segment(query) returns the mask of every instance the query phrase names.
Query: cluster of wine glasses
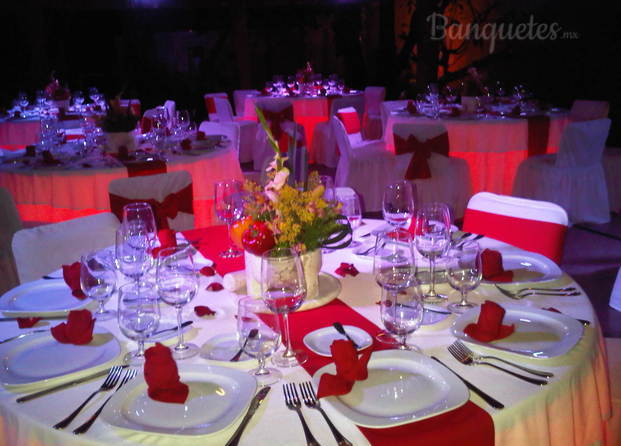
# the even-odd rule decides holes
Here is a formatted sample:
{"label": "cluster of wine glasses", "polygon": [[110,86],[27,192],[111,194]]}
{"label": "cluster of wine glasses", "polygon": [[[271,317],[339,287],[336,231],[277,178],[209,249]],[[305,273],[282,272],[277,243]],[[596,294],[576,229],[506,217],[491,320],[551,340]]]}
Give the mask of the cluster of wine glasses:
{"label": "cluster of wine glasses", "polygon": [[311,96],[320,96],[324,90],[326,95],[337,94],[343,94],[345,87],[345,82],[336,74],[331,74],[325,78],[321,73],[312,73],[310,80],[306,83],[303,75],[298,76],[292,75],[285,76],[278,74],[273,76],[272,80],[265,83],[265,91],[274,96],[306,95]]}

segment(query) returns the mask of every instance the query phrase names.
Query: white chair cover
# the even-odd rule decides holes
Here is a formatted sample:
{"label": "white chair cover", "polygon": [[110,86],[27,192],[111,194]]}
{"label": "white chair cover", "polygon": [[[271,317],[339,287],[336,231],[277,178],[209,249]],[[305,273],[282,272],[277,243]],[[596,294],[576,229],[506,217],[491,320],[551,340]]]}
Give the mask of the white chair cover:
{"label": "white chair cover", "polygon": [[518,169],[513,188],[513,195],[557,203],[566,210],[572,223],[586,222],[605,223],[610,220],[610,208],[602,160],[602,156],[611,123],[609,118],[589,121],[575,122],[568,124],[563,133],[558,154],[531,157],[522,162]]}
{"label": "white chair cover", "polygon": [[385,100],[385,87],[377,86],[369,86],[365,88],[364,96],[365,100],[365,107],[362,125],[364,138],[370,140],[382,138],[383,130],[382,126],[381,107],[382,102]]}
{"label": "white chair cover", "polygon": [[173,123],[173,122],[176,118],[176,105],[175,101],[171,100],[166,100],[163,107],[166,109],[167,115],[167,119],[168,127],[172,129]]}
{"label": "white chair cover", "polygon": [[203,121],[199,127],[199,131],[203,132],[207,135],[225,135],[231,142],[232,146],[239,155],[240,146],[239,139],[240,134],[239,127],[235,122],[217,122]]}
{"label": "white chair cover", "polygon": [[[269,153],[266,147],[266,136],[265,132],[259,124],[256,128],[255,139],[252,149],[252,153],[253,167],[255,171],[259,171],[263,168],[264,162]],[[274,112],[280,112],[290,107],[293,108],[293,103],[290,99],[284,98],[271,98],[268,100],[262,99],[256,100],[256,107],[263,110],[268,110]],[[274,155],[269,155],[270,159]],[[292,123],[294,121],[288,121]]]}
{"label": "white chair cover", "polygon": [[395,172],[395,156],[386,150],[384,141],[363,141],[360,133],[348,135],[342,122],[336,117],[331,117],[331,123],[340,153],[340,157],[335,176],[335,187],[341,187],[345,186],[353,188],[359,195],[364,209],[368,212],[380,211],[382,207],[382,199],[385,186],[393,182],[396,177]]}
{"label": "white chair cover", "polygon": [[[209,119],[210,121],[215,122],[220,121],[221,117],[226,121],[230,121],[233,120],[233,114],[230,105],[228,101],[228,96],[226,92],[216,92],[214,93],[210,93],[204,94],[204,100]],[[215,99],[224,99],[228,104],[228,109],[225,109],[222,104],[220,108],[215,102]],[[215,112],[210,112],[208,104],[208,98],[213,98],[215,108]]]}
{"label": "white chair cover", "polygon": [[[255,145],[257,151],[253,162],[255,171],[259,171],[261,184],[265,184],[266,174],[266,169],[274,156],[274,151],[267,138],[266,132],[260,127],[256,135],[257,137]],[[307,159],[306,139],[303,125],[292,122],[285,122],[282,127],[284,132],[288,134],[290,138],[296,137],[297,141],[296,148],[297,157],[303,156]],[[303,154],[300,152],[306,152]]]}
{"label": "white chair cover", "polygon": [[614,285],[611,294],[609,304],[610,306],[618,311],[621,311],[621,267],[618,271]]}
{"label": "white chair cover", "polygon": [[111,213],[101,213],[93,215],[18,231],[13,237],[12,246],[20,282],[22,283],[39,279],[44,275],[56,270],[64,264],[70,264],[79,260],[81,255],[89,251],[98,250],[115,244],[115,233],[119,225],[118,219]]}
{"label": "white chair cover", "polygon": [[[110,182],[108,188],[108,193],[134,200],[144,200],[153,199],[161,202],[169,195],[183,189],[192,183],[192,178],[189,172],[185,171],[168,172],[170,173],[116,179]],[[178,212],[176,219],[168,219],[170,229],[181,231],[194,228],[194,215],[183,212]]]}
{"label": "white chair cover", "polygon": [[604,151],[602,164],[603,164],[609,200],[610,208],[612,212],[621,213],[621,148],[607,147]]}
{"label": "white chair cover", "polygon": [[19,284],[19,281],[11,246],[11,242],[14,234],[22,228],[22,224],[13,198],[7,189],[0,187],[0,295]]}
{"label": "white chair cover", "polygon": [[209,115],[212,122],[231,123],[239,129],[239,143],[238,156],[241,163],[249,162],[253,160],[252,151],[253,142],[256,135],[257,123],[252,121],[240,120],[235,120],[229,100],[215,95],[213,98],[217,113]]}
{"label": "white chair cover", "polygon": [[609,109],[609,103],[606,101],[578,100],[574,100],[570,112],[570,119],[574,121],[586,121],[590,120],[603,119],[608,117]]}
{"label": "white chair cover", "polygon": [[[465,209],[472,192],[472,185],[468,163],[461,158],[449,157],[433,152],[428,160],[431,174],[431,178],[410,180],[417,192],[418,203],[422,203],[441,202],[448,204],[454,218],[459,218],[463,217]],[[437,123],[409,123],[407,124],[396,124],[393,128],[393,132],[402,138],[406,139],[413,134],[418,140],[422,142],[447,132],[445,126]],[[411,152],[396,156],[396,173],[399,179],[404,179],[406,171],[412,158]]]}
{"label": "white chair cover", "polygon": [[236,116],[240,117],[245,116],[245,102],[247,96],[258,96],[261,92],[258,90],[234,90],[233,95]]}

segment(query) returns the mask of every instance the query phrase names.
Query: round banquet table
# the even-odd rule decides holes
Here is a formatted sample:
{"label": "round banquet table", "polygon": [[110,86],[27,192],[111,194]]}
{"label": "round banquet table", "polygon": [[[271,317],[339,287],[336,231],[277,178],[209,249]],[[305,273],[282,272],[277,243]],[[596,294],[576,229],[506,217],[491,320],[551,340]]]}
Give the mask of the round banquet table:
{"label": "round banquet table", "polygon": [[[511,356],[516,362],[555,373],[548,386],[535,386],[485,366],[468,367],[457,363],[445,348],[455,340],[449,330],[456,316],[450,316],[437,324],[423,326],[409,338],[428,355],[434,355],[463,377],[506,405],[504,410],[494,410],[474,394],[470,394],[470,401],[488,412],[493,420],[495,444],[501,446],[547,445],[552,446],[586,446],[605,445],[604,428],[611,411],[605,355],[599,324],[586,295],[582,292],[579,296],[565,297],[538,296],[517,302],[526,307],[555,307],[568,316],[592,321],[574,347],[567,354],[547,359],[539,359]],[[224,445],[239,423],[239,419],[226,429],[208,436],[186,437],[160,435],[115,428],[98,419],[87,434],[77,437],[68,432],[55,430],[50,427],[74,408],[103,381],[99,379],[20,404],[15,402],[16,394],[0,390],[0,438],[12,446],[31,445],[150,445],[175,445],[182,439],[184,445]],[[241,437],[240,445],[301,445],[305,443],[301,427],[294,413],[285,407],[281,383],[307,381],[311,377],[301,368],[281,369],[284,376],[272,389]],[[236,294],[228,291],[210,292],[205,290],[207,284],[213,281],[221,282],[221,277],[201,277],[200,293],[184,310],[184,319],[195,321],[187,337],[200,346],[212,336],[236,332]],[[339,299],[380,327],[378,300],[380,291],[372,275],[372,262],[353,255],[350,248],[324,255],[323,271],[331,275],[341,261],[352,262],[360,271],[359,276],[339,278],[342,288]],[[340,432],[357,446],[370,444],[355,425],[327,404],[322,405]],[[303,412],[312,432],[323,445],[336,444],[322,417],[315,411],[304,408]],[[493,300],[501,304],[516,303],[496,292],[494,286],[483,284],[471,294],[471,301]],[[200,319],[192,311],[192,306],[201,304],[216,310],[216,316]],[[14,322],[0,322],[0,340],[20,332]],[[76,428],[104,401],[102,396],[70,425]],[[204,238],[211,240],[219,229],[214,227],[203,230],[188,231],[188,239],[193,240],[203,231]],[[124,345],[126,340],[119,330],[115,320],[98,323],[111,331]],[[543,286],[578,285],[567,274]],[[484,247],[507,248],[506,244],[485,238],[480,241]],[[179,364],[201,364],[207,368],[207,361],[198,356]],[[456,301],[457,293],[440,283],[440,291],[449,293],[449,298]],[[163,318],[170,326],[175,317],[169,310],[163,309]],[[361,230],[374,228],[378,221],[366,221]],[[495,355],[509,359],[503,351],[493,351]],[[117,307],[113,298],[107,306]],[[175,336],[165,343],[173,346]],[[127,347],[134,349],[136,344],[128,343]],[[240,370],[240,365],[227,364]],[[463,439],[459,444],[472,444]]]}
{"label": "round banquet table", "polygon": [[[413,123],[439,122],[445,125],[449,136],[450,156],[464,158],[469,163],[474,192],[487,191],[511,196],[513,183],[518,166],[528,155],[528,120],[517,118],[497,118],[447,117],[438,120],[412,115],[404,110],[408,101],[388,101],[383,103],[382,114],[385,141],[388,150],[395,153],[393,131],[394,124]],[[546,114],[550,118],[546,153],[554,153],[558,151],[562,132],[569,121],[569,115],[565,111]]]}
{"label": "round banquet table", "polygon": [[[119,178],[126,178],[128,174],[126,167],[65,169],[61,167],[46,167],[33,170],[6,165],[0,165],[0,186],[7,188],[13,196],[22,221],[47,222],[57,222],[92,214],[109,211],[108,183]],[[243,180],[243,175],[234,149],[226,147],[213,149],[196,156],[184,155],[171,155],[166,167],[168,172],[186,170],[192,175],[195,219],[195,226],[206,226],[215,223],[216,219],[213,210],[214,183],[227,179]]]}

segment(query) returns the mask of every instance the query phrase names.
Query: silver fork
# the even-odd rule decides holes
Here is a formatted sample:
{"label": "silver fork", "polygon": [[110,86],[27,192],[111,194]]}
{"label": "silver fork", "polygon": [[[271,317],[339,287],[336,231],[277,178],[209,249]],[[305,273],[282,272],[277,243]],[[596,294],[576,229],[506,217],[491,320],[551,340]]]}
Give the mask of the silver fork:
{"label": "silver fork", "polygon": [[550,378],[554,376],[553,373],[544,371],[535,370],[519,364],[511,362],[499,357],[478,354],[469,349],[465,344],[458,340],[456,340],[452,345],[459,350],[464,354],[471,357],[473,360],[490,359],[494,359],[532,374],[546,378]]}
{"label": "silver fork", "polygon": [[120,378],[123,366],[113,366],[110,370],[106,378],[99,388],[94,392],[76,409],[68,416],[64,419],[60,421],[53,426],[54,429],[63,429],[68,426],[94,396],[103,391],[107,391],[113,389],[116,384]]}
{"label": "silver fork", "polygon": [[310,382],[306,382],[299,384],[299,385],[304,403],[307,407],[315,409],[321,413],[328,425],[334,437],[337,442],[338,446],[352,446],[352,443],[345,438],[336,428],[321,407],[319,401],[316,396],[313,386]]}
{"label": "silver fork", "polygon": [[496,284],[493,285],[504,295],[512,299],[519,300],[523,299],[526,297],[534,295],[547,296],[576,296],[582,294],[574,288],[560,289],[558,291],[554,290],[538,291],[533,291],[529,290],[522,292],[513,292],[500,287]]}
{"label": "silver fork", "polygon": [[[86,433],[97,418],[100,414],[106,405],[110,400],[114,394],[111,394],[90,418],[84,423],[72,431],[75,435]],[[122,386],[135,377],[137,373],[137,369],[129,369],[126,373],[121,382],[116,389],[114,393],[116,393]]]}
{"label": "silver fork", "polygon": [[453,345],[449,345],[448,349],[451,354],[455,359],[463,364],[467,365],[482,364],[490,366],[505,372],[513,376],[528,382],[532,384],[541,385],[546,385],[549,383],[547,381],[529,377],[524,376],[519,374],[503,368],[491,363],[475,359],[469,356],[463,354],[460,350],[456,349]]}
{"label": "silver fork", "polygon": [[298,395],[295,385],[293,383],[283,384],[283,390],[286,406],[291,410],[295,410],[302,424],[307,444],[307,446],[320,446],[316,439],[314,437],[306,423],[302,415],[301,410],[301,402]]}

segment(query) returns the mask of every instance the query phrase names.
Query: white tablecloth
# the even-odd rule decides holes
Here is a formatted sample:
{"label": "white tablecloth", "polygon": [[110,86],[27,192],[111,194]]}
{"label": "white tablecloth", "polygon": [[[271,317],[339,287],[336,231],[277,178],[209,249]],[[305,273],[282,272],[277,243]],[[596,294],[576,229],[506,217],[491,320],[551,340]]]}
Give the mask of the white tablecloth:
{"label": "white tablecloth", "polygon": [[[100,212],[109,211],[108,183],[115,179],[128,177],[126,167],[78,169],[46,168],[34,170],[20,169],[0,165],[0,186],[7,188],[13,196],[22,220],[41,222],[56,222]],[[213,210],[214,182],[230,179],[244,180],[235,151],[228,148],[211,150],[198,156],[180,155],[173,155],[167,163],[167,172],[186,170],[192,175],[194,200],[195,224],[198,227],[210,225],[216,221]]]}
{"label": "white tablecloth", "polygon": [[[449,135],[450,155],[463,158],[469,163],[473,185],[473,193],[484,191],[511,195],[513,182],[518,165],[528,156],[528,123],[527,119],[505,118],[497,118],[475,119],[463,117],[445,118],[440,120],[446,127]],[[406,112],[401,111],[407,105],[407,101],[388,101],[383,103],[382,114],[384,121],[384,132],[387,149],[394,153],[393,125],[400,123],[429,122],[429,118],[413,116]],[[569,121],[568,113],[549,114],[550,120],[547,149],[547,153],[557,153],[562,132]]]}

